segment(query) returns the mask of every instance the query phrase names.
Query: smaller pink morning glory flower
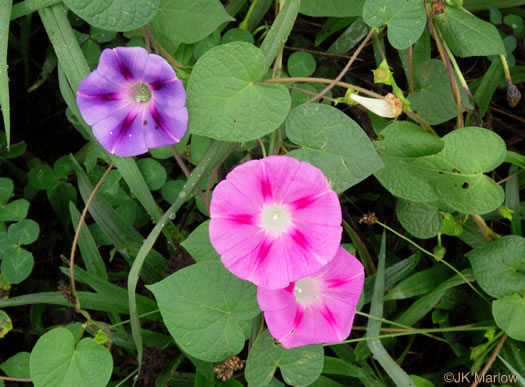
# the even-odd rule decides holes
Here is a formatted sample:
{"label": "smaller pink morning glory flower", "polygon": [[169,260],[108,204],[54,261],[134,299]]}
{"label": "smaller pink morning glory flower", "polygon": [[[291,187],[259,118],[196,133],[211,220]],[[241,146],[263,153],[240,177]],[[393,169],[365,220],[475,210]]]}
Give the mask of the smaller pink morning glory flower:
{"label": "smaller pink morning glory flower", "polygon": [[233,169],[222,182],[218,184],[214,191],[210,207],[211,219],[209,229],[211,243],[220,255],[223,263],[227,269],[240,278],[251,281],[257,285],[275,289],[286,287],[291,282],[312,274],[321,268],[334,257],[340,244],[342,230],[341,225],[341,208],[337,195],[331,188],[324,174],[317,168],[308,163],[286,156],[272,156],[259,160],[249,161]]}
{"label": "smaller pink morning glory flower", "polygon": [[271,334],[277,340],[286,348],[291,348],[311,344],[332,343],[341,342],[349,336],[352,326],[357,305],[364,284],[364,272],[362,264],[352,255],[340,247],[334,259],[330,261],[327,265],[315,274],[292,283],[284,289],[270,289],[259,287],[257,291],[257,297],[259,305],[264,314],[265,320]]}
{"label": "smaller pink morning glory flower", "polygon": [[112,49],[105,49],[100,56],[98,67],[81,82],[77,92],[77,102],[80,112],[87,123],[92,126],[94,136],[108,152],[121,156],[132,156],[146,153],[148,149],[175,144],[184,136],[187,128],[188,114],[185,104],[186,96],[182,81],[176,78],[175,71],[161,56],[150,54],[141,47],[119,47]]}

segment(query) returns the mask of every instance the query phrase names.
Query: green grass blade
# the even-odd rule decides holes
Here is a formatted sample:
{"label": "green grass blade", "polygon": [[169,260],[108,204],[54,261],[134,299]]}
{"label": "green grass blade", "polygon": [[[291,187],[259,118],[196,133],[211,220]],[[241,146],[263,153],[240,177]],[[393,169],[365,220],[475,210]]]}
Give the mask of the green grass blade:
{"label": "green grass blade", "polygon": [[[88,272],[99,278],[106,280],[108,279],[108,277],[104,262],[99,252],[95,241],[86,225],[84,225],[80,231],[78,241],[78,243],[82,258]],[[79,223],[81,214],[80,213],[72,202],[69,202],[70,215],[74,229],[75,231]]]}
{"label": "green grass blade", "polygon": [[[0,299],[0,308],[16,307],[17,306],[37,304],[48,304],[66,306],[74,309],[74,305],[68,302],[64,297],[64,295],[58,292],[42,292],[40,293],[28,294],[14,297],[7,299]],[[129,308],[127,303],[122,303],[110,297],[91,292],[81,291],[77,293],[81,304],[84,309],[106,312],[112,312],[124,314],[129,314]]]}
{"label": "green grass blade", "polygon": [[64,4],[56,4],[49,7],[38,10],[40,17],[57,56],[59,64],[62,68],[74,92],[76,92],[81,81],[91,72],[69,22]]}
{"label": "green grass blade", "polygon": [[[108,298],[112,298],[112,301],[120,304],[127,305],[128,296],[126,290],[82,269],[75,265],[75,281],[89,285],[98,294]],[[137,297],[137,307],[140,315],[157,310],[158,306],[155,301],[139,294]],[[65,275],[69,277],[69,268],[64,267],[60,267],[60,269]],[[159,314],[154,314],[150,318],[157,320],[161,319]]]}
{"label": "green grass blade", "polygon": [[[421,252],[417,252],[409,257],[387,268],[385,272],[385,288],[388,289],[392,288],[396,283],[406,278],[415,268],[418,264],[422,254]],[[371,301],[374,287],[375,275],[369,276],[365,279],[363,290],[365,295],[364,300],[365,305]]]}
{"label": "green grass blade", "polygon": [[144,207],[146,211],[155,222],[159,221],[162,215],[162,214],[158,206],[154,200],[150,190],[136,163],[133,158],[125,158],[111,155],[112,160],[133,193]]}
{"label": "green grass blade", "polygon": [[519,167],[520,168],[525,168],[525,156],[512,151],[507,151],[506,154],[505,158],[505,162],[513,164]]}
{"label": "green grass blade", "polygon": [[[392,379],[397,386],[415,386],[408,374],[395,362],[385,349],[379,339],[367,340],[368,347],[383,368]],[[379,254],[379,260],[370,311],[371,315],[379,318],[383,318],[383,302],[385,278],[385,269],[386,239],[385,232],[383,232],[381,244],[381,248]],[[369,319],[367,331],[367,336],[372,337],[376,337],[380,335],[381,321],[374,319]]]}
{"label": "green grass blade", "polygon": [[2,112],[3,119],[6,137],[7,146],[9,149],[10,143],[10,109],[9,88],[9,84],[7,64],[8,38],[9,36],[9,23],[13,0],[5,0],[0,3],[0,105]]}
{"label": "green grass blade", "polygon": [[499,355],[496,355],[512,373],[513,375],[517,376],[517,381],[521,386],[525,387],[525,377],[519,374],[519,372],[507,362],[504,358]]}
{"label": "green grass blade", "polygon": [[31,13],[58,3],[62,0],[26,0],[21,2],[14,5],[12,9],[10,19],[12,20],[21,17],[25,16]]}
{"label": "green grass blade", "polygon": [[[418,321],[434,308],[434,306],[438,303],[449,288],[455,287],[465,283],[464,279],[459,275],[455,275],[433,290],[433,291],[418,299],[395,320],[398,323],[410,326],[414,325]],[[466,269],[460,272],[469,281],[473,281],[472,269]]]}
{"label": "green grass blade", "polygon": [[211,170],[230,153],[235,144],[230,143],[215,141],[210,146],[207,151],[191,174],[178,197],[172,205],[161,218],[142,245],[134,261],[128,276],[128,287],[129,305],[132,334],[137,348],[139,372],[142,364],[143,342],[142,342],[140,321],[137,314],[136,295],[135,291],[142,268],[145,263],[149,252],[169,219],[175,215],[178,210],[186,201],[204,175]]}
{"label": "green grass blade", "polygon": [[270,30],[262,43],[260,48],[263,52],[265,60],[265,68],[264,73],[266,73],[271,66],[273,61],[277,56],[279,52],[283,47],[286,42],[295,22],[297,16],[300,8],[300,0],[288,0],[285,5],[280,11]]}
{"label": "green grass blade", "polygon": [[[117,212],[102,199],[96,194],[90,206],[89,212],[111,241],[119,250],[129,264],[133,265],[133,246],[142,244],[143,236],[131,226],[124,221]],[[160,254],[151,254],[152,259],[148,260],[147,264],[143,273],[144,280],[148,283],[152,283],[158,281],[162,276],[162,272],[167,269],[168,263]],[[75,172],[77,176],[79,191],[85,202],[94,188],[87,176],[74,157],[72,157]]]}

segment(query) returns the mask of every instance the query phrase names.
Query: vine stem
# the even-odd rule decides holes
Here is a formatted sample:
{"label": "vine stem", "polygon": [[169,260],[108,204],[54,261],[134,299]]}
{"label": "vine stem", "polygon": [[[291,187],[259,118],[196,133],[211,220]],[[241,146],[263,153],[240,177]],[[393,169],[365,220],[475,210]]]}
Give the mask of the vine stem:
{"label": "vine stem", "polygon": [[485,375],[491,366],[494,362],[496,358],[507,338],[508,337],[506,333],[501,337],[501,338],[499,342],[487,363],[483,369],[481,373],[481,377],[480,378],[476,378],[475,382],[471,384],[471,387],[476,387],[479,383],[480,380],[483,380],[484,375]]}
{"label": "vine stem", "polygon": [[[172,145],[170,145],[170,148],[175,159],[177,163],[183,172],[186,177],[190,176],[191,172],[180,155],[177,151],[175,147]],[[209,208],[208,200],[206,196],[204,194],[200,187],[196,187],[196,190],[199,195],[203,201],[207,209],[208,208]]]}
{"label": "vine stem", "polygon": [[13,382],[28,382],[28,383],[32,382],[32,379],[17,378],[13,378],[4,376],[0,376],[0,380],[8,381]]}
{"label": "vine stem", "polygon": [[323,96],[339,82],[350,68],[353,63],[362,50],[375,32],[375,29],[372,28],[356,50],[343,69],[337,77],[325,88],[315,96],[309,100],[304,103],[306,104],[312,103]]}
{"label": "vine stem", "polygon": [[[488,330],[494,327],[479,327],[461,328],[457,329],[457,327],[447,327],[445,328],[414,329],[409,332],[399,332],[393,333],[377,336],[367,336],[354,339],[351,339],[336,343],[332,344],[323,344],[323,346],[328,346],[345,344],[359,342],[364,341],[381,339],[401,336],[405,336],[417,334],[442,333],[440,332],[466,331],[471,331]],[[441,342],[444,339],[439,338]]]}
{"label": "vine stem", "polygon": [[[304,89],[288,85],[283,85],[286,87],[292,90],[295,90],[306,94],[313,95],[317,95],[317,93]],[[324,96],[321,97],[321,98],[329,101],[334,103],[338,102],[338,100],[330,97]]]}
{"label": "vine stem", "polygon": [[[280,83],[301,82],[322,83],[331,85],[334,81],[329,79],[324,78],[308,77],[290,77],[288,78],[283,78],[267,79],[262,81],[262,83]],[[358,86],[344,82],[340,81],[336,81],[334,85],[355,90],[367,95],[380,99],[385,99],[385,97],[381,95]]]}
{"label": "vine stem", "polygon": [[455,98],[457,107],[457,121],[456,123],[457,129],[464,127],[463,114],[461,108],[461,98],[459,93],[459,89],[455,79],[453,75],[452,66],[450,60],[446,51],[444,48],[435,28],[434,28],[432,20],[433,14],[430,10],[430,5],[426,2],[425,7],[428,19],[428,27],[431,34],[435,42],[440,55],[441,59],[444,64],[446,68],[448,73],[451,90]]}
{"label": "vine stem", "polygon": [[414,84],[413,69],[413,45],[411,45],[408,49],[408,58],[409,78],[409,88],[411,93],[415,92]]}
{"label": "vine stem", "polygon": [[413,119],[418,122],[423,129],[429,133],[437,136],[437,134],[430,125],[415,113],[411,111],[404,109],[403,112]]}
{"label": "vine stem", "polygon": [[[114,163],[112,161],[106,170],[91,193],[86,203],[80,218],[78,226],[77,226],[72,246],[69,263],[70,280],[71,286],[72,294],[75,300],[75,309],[78,313],[82,313],[86,317],[80,307],[80,302],[76,290],[74,275],[74,261],[76,248],[81,229],[84,223],[89,207],[97,192],[113,167]],[[88,321],[91,319],[87,317]]]}
{"label": "vine stem", "polygon": [[490,304],[492,303],[482,294],[481,294],[479,290],[475,288],[465,276],[457,269],[452,265],[444,260],[443,258],[439,257],[418,245],[418,244],[398,232],[385,224],[384,224],[378,220],[374,222],[380,225],[387,230],[406,241],[424,253],[432,257],[437,261],[442,263],[457,274],[461,278],[464,280],[467,285],[473,289],[475,293],[476,293],[485,301]]}

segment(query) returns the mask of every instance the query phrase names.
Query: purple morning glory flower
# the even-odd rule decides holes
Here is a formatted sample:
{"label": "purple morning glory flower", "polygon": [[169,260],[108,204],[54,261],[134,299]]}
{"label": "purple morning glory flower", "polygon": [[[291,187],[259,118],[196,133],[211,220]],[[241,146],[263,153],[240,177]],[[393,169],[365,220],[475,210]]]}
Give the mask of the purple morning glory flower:
{"label": "purple morning glory flower", "polygon": [[176,78],[175,70],[161,57],[150,53],[140,47],[118,47],[113,49],[105,49],[100,56],[98,67],[81,82],[77,92],[77,104],[84,119],[91,126],[95,137],[108,152],[121,156],[132,156],[142,154],[153,148],[175,144],[183,137],[187,129],[188,113],[185,105],[186,95],[182,81]]}

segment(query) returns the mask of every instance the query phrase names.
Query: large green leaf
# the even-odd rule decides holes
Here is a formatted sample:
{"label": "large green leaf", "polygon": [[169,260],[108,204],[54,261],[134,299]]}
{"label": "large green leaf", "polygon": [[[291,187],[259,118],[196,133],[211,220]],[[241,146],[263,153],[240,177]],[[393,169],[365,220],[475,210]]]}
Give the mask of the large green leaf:
{"label": "large green leaf", "polygon": [[181,244],[190,254],[197,262],[211,260],[219,260],[220,256],[219,255],[211,244],[209,234],[209,221],[205,221],[194,230]]}
{"label": "large green leaf", "polygon": [[244,345],[245,338],[238,320],[245,320],[253,318],[260,312],[256,299],[256,287],[249,282],[241,280],[234,276],[225,269],[221,262],[215,261],[208,261],[195,264],[178,271],[172,275],[155,284],[148,286],[155,296],[165,324],[171,334],[179,346],[187,353],[199,359],[209,361],[220,361],[240,352]]}
{"label": "large green leaf", "polygon": [[219,0],[161,0],[159,9],[156,15],[151,22],[150,26],[154,35],[164,43],[169,51],[175,50],[180,43],[194,43],[203,39],[209,35],[224,22],[235,20],[226,11]]}
{"label": "large green leaf", "polygon": [[494,132],[482,128],[472,127],[468,127],[452,132],[443,137],[444,149],[438,154],[422,158],[416,162],[421,170],[432,170],[431,179],[438,197],[446,204],[458,211],[471,214],[484,214],[495,210],[504,202],[504,189],[483,173],[491,171],[500,165],[504,160],[506,149],[504,141]]}
{"label": "large green leaf", "polygon": [[323,367],[324,357],[323,347],[320,345],[311,345],[288,349],[283,348],[280,344],[276,343],[268,330],[259,335],[248,355],[246,366],[245,376],[247,381],[250,385],[263,386],[268,385],[272,380],[275,371],[279,368],[286,383],[293,386],[307,386],[314,382],[320,375]]}
{"label": "large green leaf", "polygon": [[365,0],[325,0],[321,1],[317,0],[302,0],[301,3],[300,13],[310,16],[317,17],[324,17],[328,16],[335,17],[339,17],[360,16]]}
{"label": "large green leaf", "polygon": [[442,225],[439,212],[435,206],[428,203],[419,203],[400,199],[396,207],[396,214],[401,224],[409,233],[418,238],[425,239],[435,237],[441,230]]}
{"label": "large green leaf", "polygon": [[[416,70],[416,75],[419,86],[417,90],[408,97],[412,108],[416,111],[418,115],[431,125],[439,124],[447,121],[457,116],[457,109],[455,101],[450,85],[447,69],[441,61],[433,59],[425,62],[419,65]],[[463,90],[461,90],[461,99],[469,106],[468,98]]]}
{"label": "large green leaf", "polygon": [[417,158],[437,153],[443,149],[444,145],[441,139],[424,131],[418,126],[409,122],[394,122],[381,131],[382,140],[375,143],[379,154],[385,163],[385,167],[374,174],[381,184],[397,197],[416,202],[430,202],[438,199],[432,186],[412,165]]}
{"label": "large green leaf", "polygon": [[328,179],[333,189],[337,192],[342,192],[361,181],[384,166],[368,137],[358,124],[338,109],[324,104],[310,104],[300,106],[294,109],[286,121],[286,133],[290,140],[301,147],[288,153],[292,157],[306,161],[321,169]]}
{"label": "large green leaf", "polygon": [[525,238],[513,235],[502,237],[495,241],[486,245],[472,250],[466,254],[472,266],[474,276],[481,287],[490,295],[494,297],[501,297],[510,295],[516,292],[522,292],[525,287]]}
{"label": "large green leaf", "polygon": [[205,53],[194,66],[187,90],[188,97],[189,123],[189,129],[192,133],[226,141],[232,141],[236,142],[253,140],[273,131],[285,120],[291,105],[291,100],[288,90],[282,85],[263,84],[257,81],[263,74],[265,64],[262,50],[248,43],[240,42],[235,42],[216,47]]}
{"label": "large green leaf", "polygon": [[365,22],[371,27],[380,27],[387,24],[388,30],[388,40],[393,47],[399,49],[405,49],[414,44],[422,34],[426,24],[426,14],[423,0],[367,0],[364,6],[362,15]]}
{"label": "large green leaf", "polygon": [[456,56],[463,57],[505,54],[505,50],[502,39],[495,26],[478,18],[470,13],[456,7],[446,6],[444,13],[434,15],[434,23],[442,33],[445,41]]}
{"label": "large green leaf", "polygon": [[[381,133],[385,139],[377,143],[378,150],[387,167],[374,173],[379,181],[394,195],[407,200],[418,202],[429,202],[439,200],[456,211],[472,214],[483,214],[494,210],[500,206],[504,199],[504,190],[485,174],[500,165],[506,155],[505,143],[497,134],[483,128],[469,127],[451,132],[442,138],[445,147],[438,153],[434,152],[442,145],[439,139],[423,132],[416,135],[413,125],[408,123],[396,123],[384,129]],[[418,149],[431,155],[421,157]],[[401,148],[404,142],[406,149]],[[408,136],[411,131],[414,136]]]}
{"label": "large green leaf", "polygon": [[4,362],[0,364],[0,369],[6,373],[8,377],[17,378],[23,378],[28,379],[30,378],[29,365],[29,360],[30,354],[27,352],[19,352],[8,359]]}
{"label": "large green leaf", "polygon": [[60,387],[64,386],[87,387],[105,387],[110,379],[113,367],[112,356],[106,347],[96,343],[93,339],[87,338],[83,339],[75,347],[74,336],[70,331],[64,328],[55,328],[40,337],[31,353],[30,360],[30,369],[31,377],[35,387]]}
{"label": "large green leaf", "polygon": [[513,294],[494,301],[492,307],[492,311],[496,324],[508,334],[512,338],[516,340],[525,341],[525,298],[521,297],[517,294]]}
{"label": "large green leaf", "polygon": [[112,31],[127,31],[136,29],[143,26],[151,20],[156,13],[159,6],[159,0],[64,0],[64,3],[76,14],[93,26]]}

